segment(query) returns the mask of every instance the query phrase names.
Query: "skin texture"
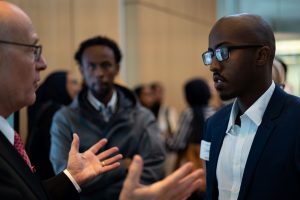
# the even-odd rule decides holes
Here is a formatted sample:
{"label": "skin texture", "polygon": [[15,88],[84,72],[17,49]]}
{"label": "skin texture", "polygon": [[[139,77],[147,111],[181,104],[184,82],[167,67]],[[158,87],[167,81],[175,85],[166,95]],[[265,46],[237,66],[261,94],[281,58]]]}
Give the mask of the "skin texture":
{"label": "skin texture", "polygon": [[84,50],[82,57],[82,63],[80,67],[81,72],[88,87],[92,92],[97,99],[105,104],[107,104],[111,98],[113,91],[113,86],[114,80],[119,71],[119,64],[116,63],[115,57],[112,49],[107,46],[101,45],[94,45]]}
{"label": "skin texture", "polygon": [[229,59],[218,63],[214,56],[210,69],[213,73],[214,84],[222,100],[228,100],[237,97],[243,108],[246,109],[253,104],[262,93],[270,86],[272,78],[271,76],[272,64],[275,52],[275,40],[271,29],[259,16],[244,14],[222,17],[213,27],[209,35],[209,48],[214,49],[221,46],[232,45],[264,45],[263,47],[257,48],[237,49],[231,50]]}
{"label": "skin texture", "polygon": [[[35,61],[34,56],[34,48],[6,44],[0,43],[0,115],[6,118],[11,114],[25,106],[33,104],[36,98],[35,92],[38,86],[38,83],[40,79],[40,71],[45,70],[47,66],[44,58],[41,56],[39,60]],[[98,154],[96,152],[106,144],[107,140],[101,140],[85,152],[81,153],[78,151],[79,141],[78,135],[74,134],[74,137],[69,155],[68,164],[68,170],[74,178],[76,182],[80,185],[92,179],[98,175],[116,168],[120,165],[117,161],[121,159],[122,155],[116,153],[119,148],[114,147]],[[3,40],[28,44],[38,44],[38,36],[34,29],[31,21],[27,15],[19,8],[7,2],[0,1],[0,28],[1,26],[0,39]],[[105,160],[106,166],[102,166],[101,161]]]}

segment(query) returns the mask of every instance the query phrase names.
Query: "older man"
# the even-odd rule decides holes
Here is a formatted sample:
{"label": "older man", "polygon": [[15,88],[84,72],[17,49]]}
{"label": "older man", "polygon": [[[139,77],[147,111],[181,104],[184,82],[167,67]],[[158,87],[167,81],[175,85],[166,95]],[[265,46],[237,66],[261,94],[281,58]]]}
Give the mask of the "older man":
{"label": "older man", "polygon": [[[100,154],[96,154],[100,148],[104,146],[107,142],[105,139],[100,141],[82,154],[78,152],[79,140],[78,136],[74,134],[68,160],[68,164],[64,171],[57,176],[49,180],[44,182],[45,188],[34,173],[34,169],[25,151],[19,136],[10,126],[5,119],[11,114],[25,106],[33,104],[36,98],[35,93],[38,85],[39,77],[39,72],[47,68],[44,58],[41,56],[42,46],[38,44],[38,36],[34,29],[31,21],[27,15],[19,8],[7,2],[0,1],[0,171],[2,175],[0,177],[0,193],[1,199],[79,199],[80,185],[100,174],[109,171],[119,166],[118,160],[123,156],[117,155],[111,158],[107,158],[110,154],[115,153],[118,149],[114,147]],[[104,160],[108,165],[102,166],[100,160]]]}
{"label": "older man", "polygon": [[[14,112],[26,106],[33,104],[36,98],[35,93],[38,85],[39,77],[39,72],[46,69],[45,59],[41,56],[42,46],[38,44],[38,36],[34,29],[31,21],[27,15],[19,8],[12,4],[4,1],[0,1],[0,174],[0,199],[27,200],[44,200],[52,199],[56,200],[65,199],[79,199],[80,185],[87,183],[93,179],[98,175],[116,168],[120,165],[118,161],[123,157],[119,154],[115,155],[118,150],[115,146],[98,154],[99,149],[103,147],[107,142],[106,138],[101,140],[82,153],[78,153],[79,143],[78,135],[74,134],[72,140],[71,149],[68,154],[68,159],[66,167],[63,172],[52,178],[42,183],[34,173],[34,169],[23,147],[20,137],[10,126],[5,119]],[[137,156],[130,167],[130,173],[126,180],[126,186],[122,191],[122,200],[155,199],[174,200],[180,197],[186,197],[199,186],[201,171],[191,172],[191,164],[187,164],[169,177],[161,181],[147,187],[140,184],[139,180],[142,168],[143,167],[141,158]],[[174,187],[178,188],[175,190],[169,190]]]}

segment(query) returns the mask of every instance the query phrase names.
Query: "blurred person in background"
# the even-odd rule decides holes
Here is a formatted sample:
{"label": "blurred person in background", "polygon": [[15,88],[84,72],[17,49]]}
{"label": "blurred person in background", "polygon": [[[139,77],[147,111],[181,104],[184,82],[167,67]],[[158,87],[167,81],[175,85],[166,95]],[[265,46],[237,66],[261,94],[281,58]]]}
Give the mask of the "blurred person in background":
{"label": "blurred person in background", "polygon": [[150,110],[151,110],[154,104],[154,95],[149,85],[145,84],[143,84],[136,86],[134,89],[134,91],[141,105]]}
{"label": "blurred person in background", "polygon": [[174,171],[175,167],[175,163],[177,158],[177,153],[174,152],[169,150],[167,145],[166,142],[168,139],[173,137],[177,130],[178,116],[176,109],[172,107],[167,105],[164,101],[165,95],[165,89],[162,84],[161,82],[151,82],[150,87],[152,91],[154,102],[151,108],[151,110],[155,116],[160,130],[161,130],[161,138],[164,143],[166,146],[167,154],[166,158],[165,165],[166,174],[169,174]]}
{"label": "blurred person in background", "polygon": [[176,131],[177,127],[178,115],[176,109],[170,106],[167,106],[164,101],[165,93],[163,85],[159,82],[154,82],[150,84],[152,91],[154,99],[154,103],[153,104],[152,109],[151,109],[157,119],[158,124],[160,129],[162,132],[162,136],[164,140],[169,137],[173,135]]}
{"label": "blurred person in background", "polygon": [[143,159],[145,164],[141,176],[141,182],[144,184],[150,184],[164,178],[164,167],[165,152],[164,147],[159,137],[159,130],[154,117],[150,111],[141,106],[133,92],[125,87],[115,84],[115,78],[119,72],[122,55],[120,50],[116,42],[109,38],[101,36],[96,36],[82,41],[74,57],[77,62],[85,83],[84,87],[70,105],[62,108],[55,114],[51,128],[51,138],[50,159],[54,169],[55,173],[59,173],[67,165],[68,149],[71,144],[72,132],[78,132],[81,139],[79,148],[84,151],[89,148],[96,141],[103,138],[107,138],[108,142],[105,148],[109,148],[117,145],[124,158],[119,168],[102,176],[97,177],[94,182],[85,185],[81,194],[81,199],[86,199],[90,200],[94,199],[109,200],[118,199],[130,164],[135,154],[139,154]]}
{"label": "blurred person in background", "polygon": [[[202,79],[196,78],[197,79],[192,79],[186,82],[184,86],[184,92],[186,100],[188,106],[181,115],[178,125],[178,130],[174,137],[169,139],[168,142],[169,148],[178,153],[178,156],[176,164],[176,168],[178,168],[183,164],[191,161],[194,165],[194,169],[203,168],[202,163],[199,156],[200,148],[200,140],[201,142],[205,122],[207,118],[211,116],[215,112],[210,105],[209,107],[209,101],[211,97],[210,89],[206,81]],[[201,188],[199,192],[193,194],[193,196],[189,199],[202,199],[205,188]]]}
{"label": "blurred person in background", "polygon": [[289,84],[287,80],[287,75],[288,67],[284,61],[277,57],[275,57],[273,62],[272,69],[272,77],[275,83],[280,86],[283,90],[290,94],[293,94],[293,89],[292,85]]}
{"label": "blurred person in background", "polygon": [[48,75],[43,83],[41,84],[36,93],[36,101],[33,105],[28,107],[27,113],[28,123],[28,135],[26,145],[26,149],[33,165],[34,165],[36,169],[36,173],[40,176],[41,179],[46,179],[51,177],[55,175],[53,170],[52,165],[49,159],[50,147],[50,129],[54,113],[58,110],[63,106],[70,104],[73,98],[77,95],[81,88],[78,78],[71,72],[63,71],[57,71]]}

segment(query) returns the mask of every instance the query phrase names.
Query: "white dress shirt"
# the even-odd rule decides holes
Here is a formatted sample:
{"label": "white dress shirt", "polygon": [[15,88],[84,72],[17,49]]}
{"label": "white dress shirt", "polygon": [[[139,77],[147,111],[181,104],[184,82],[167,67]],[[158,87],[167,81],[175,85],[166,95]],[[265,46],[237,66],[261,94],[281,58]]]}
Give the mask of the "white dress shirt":
{"label": "white dress shirt", "polygon": [[9,141],[13,146],[14,144],[14,130],[10,125],[6,119],[1,116],[0,117],[0,129],[1,131],[4,135]]}
{"label": "white dress shirt", "polygon": [[268,89],[259,99],[240,116],[241,126],[235,125],[235,120],[238,114],[239,109],[237,100],[234,101],[231,112],[230,117],[227,128],[226,133],[220,153],[217,165],[217,172],[216,170],[218,184],[219,196],[219,200],[237,200],[239,192],[245,167],[246,163],[251,147],[254,138],[258,128],[261,123],[264,113],[272,95],[274,91],[275,87],[274,81]]}

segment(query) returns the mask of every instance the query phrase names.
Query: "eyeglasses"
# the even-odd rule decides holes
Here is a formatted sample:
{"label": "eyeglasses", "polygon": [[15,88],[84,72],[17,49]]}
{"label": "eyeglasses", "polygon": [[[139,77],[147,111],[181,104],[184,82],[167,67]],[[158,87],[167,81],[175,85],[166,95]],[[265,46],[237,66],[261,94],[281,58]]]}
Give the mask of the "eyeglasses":
{"label": "eyeglasses", "polygon": [[34,52],[33,50],[34,55],[34,59],[35,61],[39,61],[41,57],[42,49],[42,45],[36,45],[26,44],[14,42],[0,40],[0,43],[13,45],[22,46],[34,48]]}
{"label": "eyeglasses", "polygon": [[216,59],[220,62],[228,59],[230,55],[230,50],[234,49],[238,49],[255,48],[261,47],[264,45],[240,45],[238,46],[224,46],[216,48],[215,50],[211,49],[210,49],[202,54],[203,63],[206,65],[211,65],[212,63],[213,56],[216,56]]}

